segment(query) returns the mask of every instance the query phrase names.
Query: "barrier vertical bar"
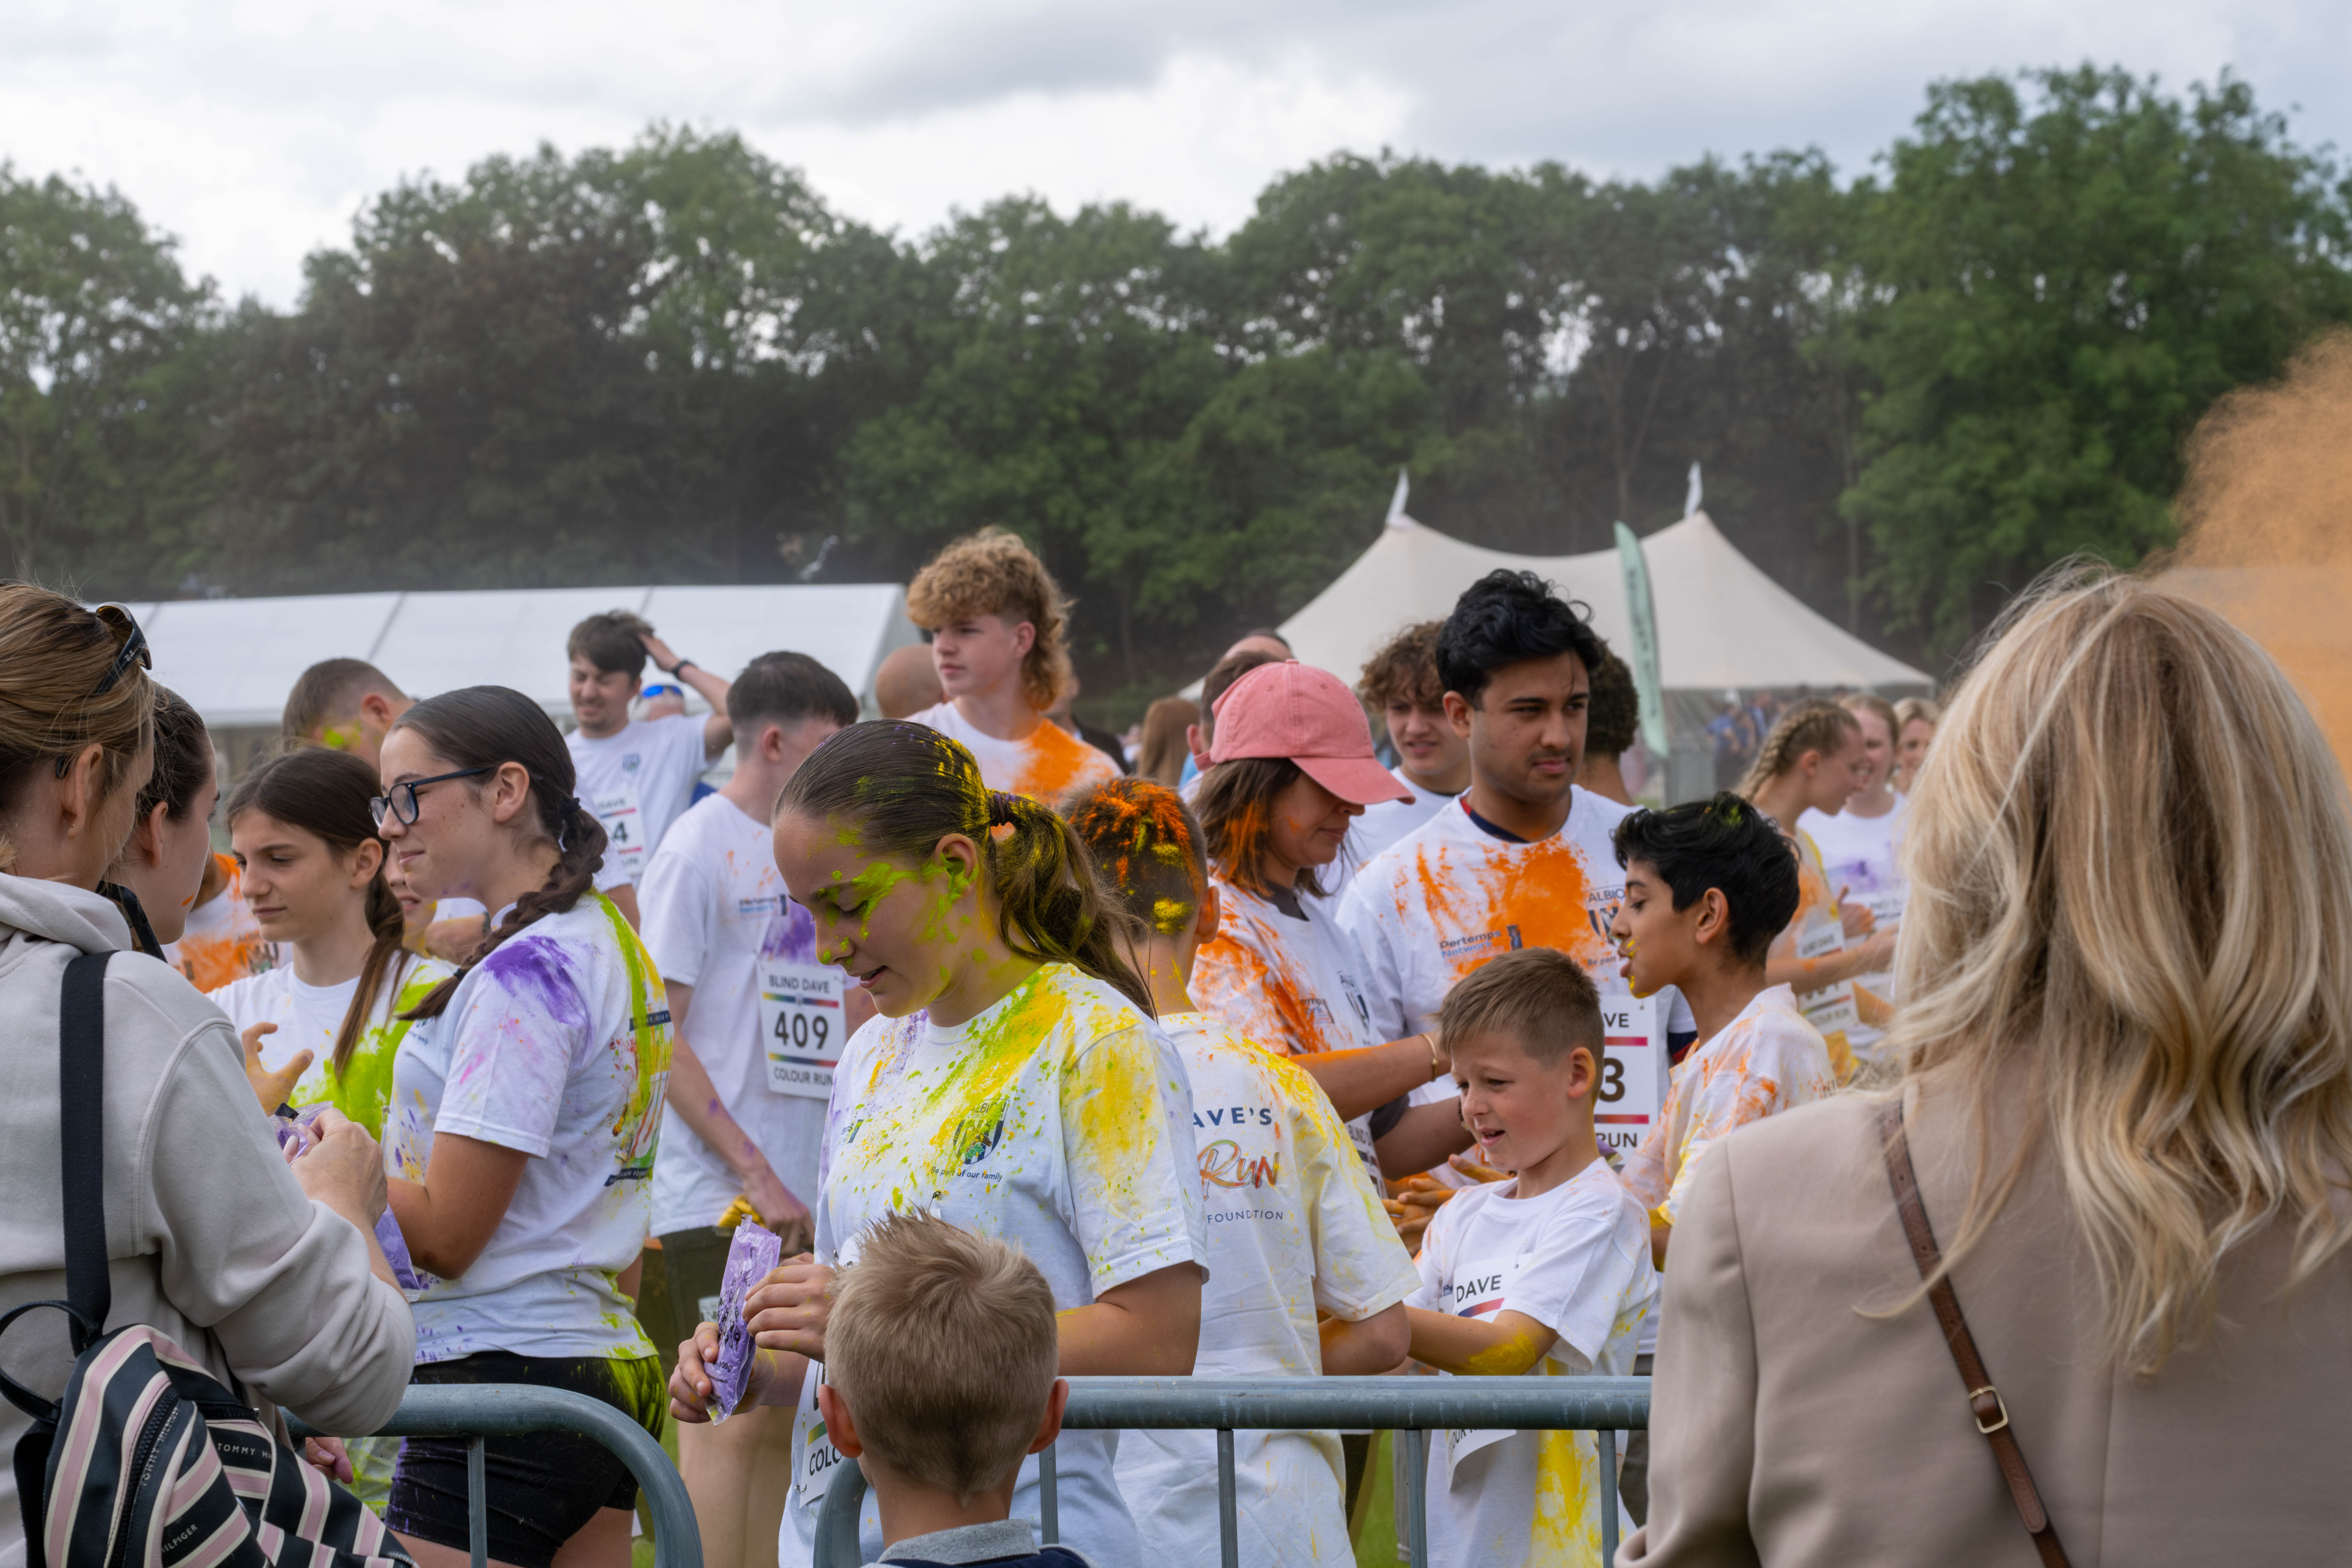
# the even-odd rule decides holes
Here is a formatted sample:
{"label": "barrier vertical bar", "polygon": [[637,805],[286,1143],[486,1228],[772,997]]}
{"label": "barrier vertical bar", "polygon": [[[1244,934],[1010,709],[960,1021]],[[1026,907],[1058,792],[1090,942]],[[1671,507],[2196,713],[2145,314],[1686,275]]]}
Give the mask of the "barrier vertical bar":
{"label": "barrier vertical bar", "polygon": [[1222,1568],[1239,1568],[1234,1433],[1231,1427],[1221,1427],[1217,1434],[1218,1458],[1218,1487]]}
{"label": "barrier vertical bar", "polygon": [[1058,1544],[1058,1494],[1056,1459],[1057,1443],[1046,1446],[1038,1456],[1041,1517],[1041,1544],[1047,1546]]}
{"label": "barrier vertical bar", "polygon": [[1408,1471],[1408,1558],[1412,1568],[1428,1568],[1428,1553],[1425,1504],[1428,1433],[1420,1429],[1408,1429],[1404,1435],[1407,1440]]}
{"label": "barrier vertical bar", "polygon": [[1598,1467],[1601,1474],[1601,1530],[1603,1564],[1613,1564],[1618,1544],[1618,1480],[1616,1456],[1616,1431],[1603,1426],[1596,1430]]}
{"label": "barrier vertical bar", "polygon": [[467,1440],[467,1467],[468,1499],[468,1534],[471,1568],[488,1568],[485,1437],[476,1435]]}

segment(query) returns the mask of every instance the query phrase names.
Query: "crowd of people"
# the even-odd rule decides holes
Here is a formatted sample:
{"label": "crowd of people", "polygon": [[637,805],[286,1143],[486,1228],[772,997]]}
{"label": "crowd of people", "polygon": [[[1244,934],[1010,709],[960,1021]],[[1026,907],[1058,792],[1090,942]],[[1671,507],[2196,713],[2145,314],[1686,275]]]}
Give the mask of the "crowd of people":
{"label": "crowd of people", "polygon": [[[135,622],[27,584],[0,585],[0,984],[22,1048],[0,1055],[10,1214],[0,1225],[0,1310],[82,1295],[50,1193],[77,1118],[100,1129],[111,1326],[149,1324],[227,1387],[331,1431],[373,1432],[410,1384],[531,1384],[588,1394],[676,1445],[710,1563],[804,1568],[837,1467],[865,1469],[866,1561],[1117,1565],[1208,1558],[1219,1466],[1211,1433],[1058,1431],[1068,1375],[1654,1376],[1653,1426],[1618,1447],[1622,1563],[2065,1560],[2208,1561],[2256,1542],[2305,1556],[2343,1522],[2290,1477],[2342,1358],[2324,1354],[2352,1307],[2344,1186],[2352,1119],[2352,816],[2315,727],[2274,665],[2219,619],[2135,578],[2065,578],[2023,598],[1944,710],[1862,692],[1727,711],[1740,772],[1709,799],[1642,808],[1633,679],[1580,608],[1530,573],[1496,571],[1342,679],[1254,631],[1124,742],[1076,721],[1062,594],[1019,539],[992,530],[950,544],[909,584],[908,613],[929,636],[876,670],[877,721],[834,670],[793,651],[711,672],[634,615],[593,615],[571,632],[568,733],[522,693],[478,686],[417,699],[359,659],[314,664],[288,695],[282,752],[223,788],[202,719],[153,680]],[[1427,1447],[1428,1543],[1448,1568],[1602,1562],[1597,1434],[1455,1430]],[[637,1486],[598,1443],[541,1433],[487,1440],[488,1557],[515,1568],[621,1568]],[[1282,1430],[1234,1436],[1242,1561],[1352,1563],[1375,1474],[1375,1435]],[[464,1439],[309,1439],[301,1460],[356,1492],[422,1568],[457,1568],[469,1552]],[[1,1344],[0,1442],[35,1433],[88,1336],[33,1319]],[[105,952],[103,1096],[75,1103],[49,1050],[76,1026],[68,959]],[[741,1310],[758,1353],[721,1391],[720,1281],[747,1222],[782,1239]],[[1955,1280],[2001,1381],[1954,1394],[1952,1363]],[[41,1471],[19,1458],[4,1563],[37,1562]],[[1040,1450],[1053,1443],[1062,1545],[1039,1546]],[[2233,1433],[2231,1458],[2189,1444],[2189,1422]]]}

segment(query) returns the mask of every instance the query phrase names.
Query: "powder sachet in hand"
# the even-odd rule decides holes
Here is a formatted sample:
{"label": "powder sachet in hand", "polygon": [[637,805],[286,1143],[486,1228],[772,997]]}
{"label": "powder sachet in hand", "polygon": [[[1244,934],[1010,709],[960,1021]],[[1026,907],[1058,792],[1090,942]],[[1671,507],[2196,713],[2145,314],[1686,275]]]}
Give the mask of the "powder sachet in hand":
{"label": "powder sachet in hand", "polygon": [[[397,1283],[404,1290],[419,1290],[426,1283],[415,1269],[396,1219],[388,1205],[377,1219],[373,1229]],[[278,1146],[289,1164],[303,1156],[320,1138],[314,1124],[319,1114],[329,1107],[313,1106],[291,1118],[273,1118]]]}
{"label": "powder sachet in hand", "polygon": [[745,1319],[745,1299],[781,1261],[782,1238],[752,1220],[743,1219],[735,1228],[726,1264],[716,1321],[719,1334],[719,1356],[711,1371],[713,1386],[711,1421],[721,1422],[740,1404],[757,1350]]}

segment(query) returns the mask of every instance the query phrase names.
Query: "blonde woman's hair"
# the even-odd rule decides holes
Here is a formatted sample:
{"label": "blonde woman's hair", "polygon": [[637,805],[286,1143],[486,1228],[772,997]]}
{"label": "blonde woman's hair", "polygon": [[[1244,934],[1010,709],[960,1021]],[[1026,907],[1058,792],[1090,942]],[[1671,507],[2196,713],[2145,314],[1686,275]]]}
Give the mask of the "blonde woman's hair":
{"label": "blonde woman's hair", "polygon": [[1837,700],[1840,707],[1857,716],[1865,711],[1874,714],[1885,724],[1890,746],[1899,739],[1900,729],[1895,705],[1876,693],[1866,690],[1857,690],[1841,696]]}
{"label": "blonde woman's hair", "polygon": [[1844,742],[1848,731],[1859,731],[1858,721],[1843,708],[1828,699],[1806,698],[1786,708],[1764,740],[1737,793],[1752,803],[1760,791],[1789,770],[1808,752],[1833,754]]}
{"label": "blonde woman's hair", "polygon": [[[2219,616],[2146,581],[2072,565],[2051,574],[2005,615],[1948,707],[1935,765],[1916,784],[1899,860],[1911,887],[1896,966],[1904,1005],[1885,1040],[1910,1086],[1967,1105],[1976,1124],[1975,1176],[1947,1266],[1983,1237],[2037,1147],[2051,1147],[2103,1288],[2108,1347],[2135,1373],[2150,1373],[2211,1325],[2223,1257],[2275,1223],[2293,1230],[2288,1289],[2312,1277],[2352,1236],[2352,1219],[2331,1204],[2352,1165],[2352,823],[2342,777],[2312,717],[2271,658]],[[2023,1108],[2008,1168],[1990,1171],[1992,1128]]]}
{"label": "blonde woman's hair", "polygon": [[[69,597],[31,584],[0,584],[0,817],[11,813],[39,769],[51,768],[94,742],[103,749],[100,786],[110,797],[152,740],[158,690],[144,669],[133,661],[106,684],[135,626],[128,612],[114,605],[88,609]],[[0,873],[14,869],[18,847],[0,832]]]}
{"label": "blonde woman's hair", "polygon": [[1901,730],[1915,720],[1923,720],[1934,727],[1941,723],[1941,708],[1933,698],[1913,696],[1901,699],[1895,703],[1893,709],[1895,719],[1895,736],[1899,742]]}
{"label": "blonde woman's hair", "polygon": [[901,1212],[882,1216],[865,1231],[857,1261],[836,1276],[825,1333],[828,1379],[848,1407],[866,1449],[902,1478],[953,1496],[961,1506],[1018,1468],[1039,1428],[1057,1374],[1059,1344],[1055,1297],[1040,1271],[1017,1248],[1000,1239],[972,1234],[927,1213]]}

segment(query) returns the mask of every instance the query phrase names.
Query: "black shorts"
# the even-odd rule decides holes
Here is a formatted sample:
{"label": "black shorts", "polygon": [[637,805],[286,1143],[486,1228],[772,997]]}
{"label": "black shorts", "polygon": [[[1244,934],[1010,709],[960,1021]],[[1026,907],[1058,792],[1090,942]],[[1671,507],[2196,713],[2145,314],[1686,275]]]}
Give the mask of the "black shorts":
{"label": "black shorts", "polygon": [[[638,1485],[622,1459],[592,1437],[566,1432],[544,1432],[513,1436],[490,1436],[484,1444],[488,1557],[523,1568],[549,1568],[558,1549],[605,1508],[633,1510]],[[664,1383],[656,1359],[539,1358],[488,1351],[456,1360],[417,1364],[412,1381],[418,1385],[523,1384],[582,1393],[620,1410],[658,1439],[667,1403]],[[469,1548],[466,1438],[410,1437],[403,1446],[385,1512],[385,1521],[395,1531],[462,1552]]]}

